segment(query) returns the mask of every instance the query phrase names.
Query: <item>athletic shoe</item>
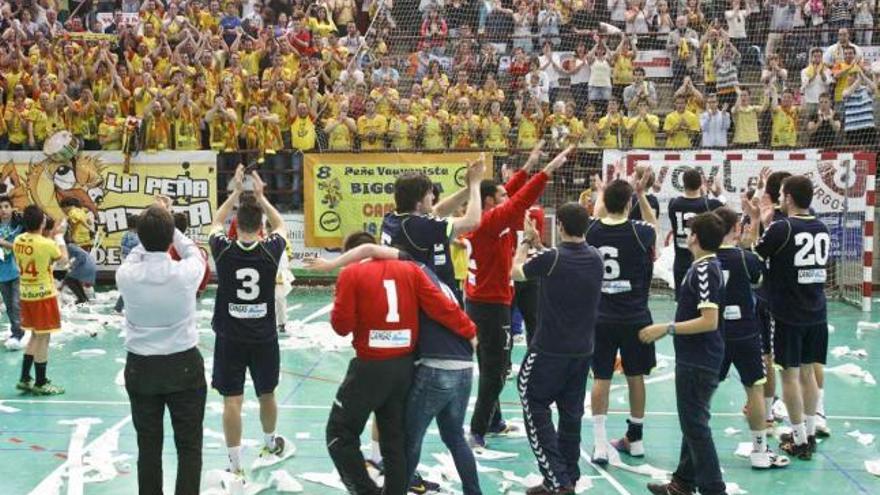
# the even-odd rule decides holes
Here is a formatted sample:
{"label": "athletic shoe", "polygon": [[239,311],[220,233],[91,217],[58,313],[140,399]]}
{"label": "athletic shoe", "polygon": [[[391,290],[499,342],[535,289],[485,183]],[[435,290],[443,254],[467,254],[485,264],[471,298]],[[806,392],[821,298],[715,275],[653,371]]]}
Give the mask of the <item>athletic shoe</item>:
{"label": "athletic shoe", "polygon": [[424,479],[419,473],[415,473],[416,481],[412,483],[409,488],[410,493],[420,494],[424,494],[430,492],[438,492],[441,488],[439,484]]}
{"label": "athletic shoe", "polygon": [[509,434],[518,432],[520,430],[518,426],[509,424],[502,420],[496,427],[490,428],[486,435],[488,437],[499,437],[509,435]]}
{"label": "athletic shoe", "polygon": [[635,441],[631,441],[625,436],[619,439],[611,441],[611,445],[618,451],[633,457],[639,458],[644,457],[645,453],[643,442],[642,440]]}
{"label": "athletic shoe", "polygon": [[546,486],[542,484],[526,489],[526,495],[573,495],[575,492],[573,487],[561,487],[554,490],[546,487]]}
{"label": "athletic shoe", "polygon": [[277,332],[280,333],[286,333],[286,326],[284,325],[278,325],[277,328]]}
{"label": "athletic shoe", "polygon": [[783,468],[788,466],[790,462],[789,457],[778,455],[768,449],[763,452],[753,451],[750,456],[751,465],[753,469],[764,469]]}
{"label": "athletic shoe", "polygon": [[271,456],[275,456],[279,457],[283,456],[285,449],[285,439],[279,435],[275,437],[275,448],[270,450],[268,446],[263,445],[259,454],[259,458],[263,458]]}
{"label": "athletic shoe", "polygon": [[609,463],[609,458],[606,445],[597,444],[594,447],[593,453],[591,459],[593,463],[599,466],[605,466]]}
{"label": "athletic shoe", "polygon": [[7,351],[18,351],[24,349],[24,344],[21,339],[10,336],[5,342],[4,345]]}
{"label": "athletic shoe", "polygon": [[469,445],[473,450],[480,449],[486,449],[486,444],[484,436],[474,433],[470,433],[468,440]]}
{"label": "athletic shoe", "polygon": [[788,412],[784,402],[777,397],[774,397],[774,401],[771,408],[774,419],[778,422],[781,422],[788,418]]}
{"label": "athletic shoe", "polygon": [[31,392],[33,388],[33,381],[30,379],[25,379],[27,380],[22,380],[16,385],[16,389],[25,392]]}
{"label": "athletic shoe", "polygon": [[58,395],[64,394],[64,389],[47,381],[46,383],[40,386],[35,386],[31,389],[31,393],[35,395],[45,396]]}
{"label": "athletic shoe", "polygon": [[779,449],[793,457],[797,457],[798,459],[807,461],[812,459],[812,452],[813,452],[809,443],[798,445],[794,443],[793,439],[789,437],[787,438],[781,438],[781,442],[779,446]]}
{"label": "athletic shoe", "polygon": [[695,491],[693,489],[683,486],[673,479],[670,483],[648,483],[647,487],[650,492],[655,495],[694,495]]}
{"label": "athletic shoe", "polygon": [[[812,453],[815,453],[817,450],[817,446],[816,435],[808,436],[808,440],[807,445],[809,445]],[[793,435],[790,433],[785,433],[780,436],[780,442],[794,443]]]}
{"label": "athletic shoe", "polygon": [[817,413],[816,416],[816,437],[821,438],[829,438],[831,435],[831,431],[827,424],[827,419],[823,414]]}
{"label": "athletic shoe", "polygon": [[233,471],[227,468],[227,472],[231,473],[232,477],[229,481],[229,485],[225,487],[229,495],[245,495],[245,487],[247,484],[244,469]]}

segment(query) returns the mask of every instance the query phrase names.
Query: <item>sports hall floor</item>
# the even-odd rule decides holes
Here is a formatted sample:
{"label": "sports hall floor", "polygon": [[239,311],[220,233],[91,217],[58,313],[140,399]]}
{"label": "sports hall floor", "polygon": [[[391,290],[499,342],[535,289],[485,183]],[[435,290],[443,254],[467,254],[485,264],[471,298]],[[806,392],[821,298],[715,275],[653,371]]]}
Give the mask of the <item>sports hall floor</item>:
{"label": "sports hall floor", "polygon": [[[56,491],[75,429],[84,434],[85,465],[104,469],[104,482],[87,482],[102,472],[87,471],[83,494],[136,494],[134,463],[137,451],[125,390],[117,382],[125,354],[119,334],[118,316],[106,316],[112,306],[112,294],[102,293],[90,314],[66,312],[67,329],[62,346],[51,350],[49,375],[68,392],[52,399],[22,396],[13,389],[20,369],[20,353],[0,353],[0,495],[30,494],[36,487],[49,488],[39,493],[78,493],[66,485]],[[827,373],[826,401],[833,437],[823,443],[812,462],[794,461],[786,471],[752,472],[747,460],[734,455],[738,442],[749,442],[748,429],[741,412],[743,392],[735,376],[723,383],[714,399],[712,425],[726,479],[751,494],[880,494],[880,479],[866,472],[865,460],[880,460],[880,440],[864,446],[846,433],[851,431],[880,435],[880,390],[860,378]],[[297,446],[296,455],[285,462],[250,475],[251,484],[265,483],[273,470],[283,469],[295,477],[306,473],[329,473],[333,469],[324,446],[323,433],[330,403],[352,353],[348,346],[339,351],[326,350],[341,341],[330,339],[334,343],[316,347],[306,342],[286,345],[282,355],[282,378],[277,394],[281,409],[279,431]],[[661,367],[649,378],[646,432],[647,463],[671,471],[677,463],[680,435],[677,423],[671,361],[661,359]],[[844,346],[867,351],[868,359],[829,356],[829,367],[850,363],[880,377],[880,330],[869,330],[857,337],[857,321],[870,319],[851,307],[834,302],[830,309],[834,330],[829,347]],[[290,321],[311,318],[312,343],[322,343],[321,335],[330,332],[326,315],[314,316],[331,301],[329,289],[296,289],[290,296]],[[605,471],[592,468],[585,457],[580,466],[593,485],[586,493],[609,494],[646,493],[645,484],[650,478],[612,467]],[[226,458],[221,436],[220,396],[210,390],[205,421],[204,471],[225,468]],[[520,477],[537,472],[525,437],[491,440],[490,449],[519,454],[508,460],[479,461],[481,465],[511,472]],[[609,435],[622,434],[627,411],[625,386],[619,377],[612,393]],[[209,364],[213,339],[209,326],[214,293],[209,292],[200,303],[201,349]],[[164,460],[166,493],[173,493],[175,458],[171,428],[167,423]],[[503,395],[505,417],[522,419],[513,380],[508,382]],[[245,405],[244,432],[247,439],[261,440],[257,410]],[[667,320],[675,309],[670,298],[660,295],[650,299],[656,321]],[[435,430],[426,437],[422,463],[431,466],[439,464],[429,454],[445,450]],[[503,493],[502,474],[497,472],[480,474],[484,494]],[[299,479],[306,494],[330,494],[343,492]],[[584,422],[583,452],[589,452],[593,443],[589,415]],[[673,356],[672,342],[666,338],[657,345],[661,358]],[[76,426],[60,422],[94,417],[101,422]],[[525,487],[513,482],[508,493],[525,492]],[[246,466],[255,456],[256,448],[245,451]],[[525,347],[516,346],[514,361],[521,359]],[[203,475],[203,489],[207,491],[209,474]],[[255,405],[251,390],[246,399]],[[277,493],[273,488],[261,493]]]}

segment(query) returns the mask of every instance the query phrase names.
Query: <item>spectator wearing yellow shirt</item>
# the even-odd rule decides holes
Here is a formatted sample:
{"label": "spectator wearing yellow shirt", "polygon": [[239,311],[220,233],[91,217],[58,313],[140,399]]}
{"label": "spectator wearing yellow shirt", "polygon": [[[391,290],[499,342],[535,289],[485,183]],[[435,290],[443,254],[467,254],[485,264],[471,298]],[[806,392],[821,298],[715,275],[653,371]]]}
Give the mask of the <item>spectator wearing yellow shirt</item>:
{"label": "spectator wearing yellow shirt", "polygon": [[509,118],[501,112],[501,104],[498,100],[490,102],[488,114],[482,120],[482,131],[485,147],[489,148],[497,152],[506,153],[508,146],[508,137],[511,127]]}
{"label": "spectator wearing yellow shirt", "polygon": [[9,146],[9,150],[25,150],[28,145],[28,136],[31,132],[31,110],[34,104],[31,99],[26,97],[25,88],[20,84],[14,86],[12,100],[7,104],[3,114],[3,119],[8,134]]}
{"label": "spectator wearing yellow shirt", "polygon": [[59,205],[66,217],[69,227],[70,242],[77,245],[87,252],[91,250],[91,244],[92,234],[95,228],[93,218],[86,209],[82,207],[79,199],[70,197],[61,200]]}
{"label": "spectator wearing yellow shirt", "polygon": [[666,133],[666,148],[680,149],[692,147],[692,139],[694,135],[700,131],[699,119],[694,113],[687,110],[687,100],[682,96],[676,96],[674,102],[674,111],[668,114],[665,119],[663,128]]}
{"label": "spectator wearing yellow shirt", "polygon": [[[521,97],[514,101],[515,109],[515,115],[514,119],[517,124],[517,149],[532,149],[538,141],[541,135],[541,124],[544,118],[540,102],[523,91]],[[525,102],[522,99],[527,98]]]}
{"label": "spectator wearing yellow shirt", "polygon": [[336,32],[337,28],[333,20],[329,18],[327,10],[323,5],[313,4],[310,9],[311,16],[308,19],[308,26],[314,35],[322,37],[325,37],[332,33]]}
{"label": "spectator wearing yellow shirt", "polygon": [[188,86],[179,99],[173,110],[174,124],[174,148],[178,150],[198,150],[201,146],[201,134],[200,125],[202,110],[200,104],[192,100],[191,93]]}
{"label": "spectator wearing yellow shirt", "polygon": [[317,136],[315,123],[316,115],[306,103],[300,102],[296,108],[296,114],[291,123],[291,144],[293,148],[304,152],[313,150],[316,144]]}
{"label": "spectator wearing yellow shirt", "polygon": [[798,118],[799,108],[793,104],[793,92],[789,89],[785,89],[778,99],[774,87],[771,91],[772,118],[771,135],[771,147],[793,147],[797,145],[798,135]]}
{"label": "spectator wearing yellow shirt", "polygon": [[834,96],[834,103],[840,107],[843,98],[843,92],[850,84],[850,80],[856,76],[860,68],[856,59],[856,52],[854,46],[846,46],[843,51],[843,60],[834,64],[831,71],[835,81]]}
{"label": "spectator wearing yellow shirt", "polygon": [[600,119],[597,126],[599,132],[600,146],[607,149],[621,148],[623,141],[623,134],[625,130],[625,117],[620,113],[618,100],[612,98],[608,101],[607,110],[607,114]]}
{"label": "spectator wearing yellow shirt", "polygon": [[347,102],[342,102],[339,107],[339,114],[335,117],[331,117],[327,119],[324,127],[324,131],[327,136],[329,150],[334,151],[350,151],[353,149],[354,139],[358,132],[357,124],[355,120],[348,115],[349,107]]}
{"label": "spectator wearing yellow shirt", "polygon": [[122,150],[122,136],[125,123],[125,119],[117,116],[116,107],[113,105],[106,105],[104,115],[98,130],[98,140],[103,150]]}
{"label": "spectator wearing yellow shirt", "polygon": [[381,85],[370,92],[370,98],[374,100],[376,104],[376,108],[377,112],[386,118],[390,118],[398,104],[399,98],[399,94],[397,90],[392,87],[393,81],[391,76],[385,75],[381,81]]}
{"label": "spectator wearing yellow shirt", "polygon": [[733,145],[741,147],[755,147],[760,141],[760,136],[758,126],[758,114],[766,109],[760,106],[752,105],[750,91],[746,88],[741,88],[737,90],[738,96],[737,101],[732,110],[734,125]]}
{"label": "spectator wearing yellow shirt", "polygon": [[438,150],[446,147],[446,137],[448,132],[449,116],[446,110],[443,109],[443,96],[439,94],[435,94],[431,100],[431,105],[425,112],[421,120],[423,135],[423,148],[430,150]]}
{"label": "spectator wearing yellow shirt", "polygon": [[440,64],[437,60],[433,60],[429,63],[428,74],[423,77],[421,85],[425,96],[431,98],[436,95],[445,95],[449,88],[449,80],[446,74],[442,72]]}
{"label": "spectator wearing yellow shirt", "polygon": [[598,148],[599,133],[595,107],[591,104],[587,104],[584,110],[583,120],[578,120],[576,125],[573,126],[573,138],[576,139],[576,146],[581,149],[588,148]]}
{"label": "spectator wearing yellow shirt", "polygon": [[461,70],[457,73],[456,80],[456,84],[450,87],[447,92],[447,101],[452,102],[456,102],[461,98],[465,97],[469,98],[473,98],[477,96],[477,93],[474,87],[468,84],[468,71]]}
{"label": "spectator wearing yellow shirt", "polygon": [[358,132],[362,150],[380,150],[384,149],[384,142],[388,127],[388,122],[386,118],[376,112],[376,102],[372,99],[368,99],[365,104],[365,114],[360,117],[357,122]]}
{"label": "spectator wearing yellow shirt", "polygon": [[462,97],[457,101],[456,110],[451,119],[450,125],[451,133],[451,140],[450,147],[458,149],[474,148],[479,146],[479,136],[481,124],[479,116],[474,113],[473,108],[468,98]]}
{"label": "spectator wearing yellow shirt", "polygon": [[171,120],[169,116],[171,113],[171,107],[167,100],[164,96],[158,95],[147,109],[142,125],[144,136],[144,149],[147,151],[162,151],[171,149]]}
{"label": "spectator wearing yellow shirt", "polygon": [[675,92],[673,96],[676,98],[682,95],[686,100],[686,110],[697,115],[702,112],[705,104],[704,95],[698,90],[689,76],[685,76],[684,81],[680,87]]}
{"label": "spectator wearing yellow shirt", "polygon": [[419,122],[418,118],[411,114],[409,99],[404,98],[399,101],[397,114],[390,119],[388,128],[388,132],[391,142],[391,147],[398,150],[409,150],[416,147],[419,135]]}
{"label": "spectator wearing yellow shirt", "polygon": [[216,96],[214,102],[214,106],[206,112],[205,119],[208,125],[210,146],[212,150],[229,152],[238,150],[238,118],[237,114],[234,110],[225,107],[226,101],[222,96]]}
{"label": "spectator wearing yellow shirt", "polygon": [[656,133],[660,128],[659,117],[648,112],[648,102],[643,99],[638,102],[636,116],[628,118],[626,120],[625,126],[628,134],[632,136],[632,148],[656,148]]}

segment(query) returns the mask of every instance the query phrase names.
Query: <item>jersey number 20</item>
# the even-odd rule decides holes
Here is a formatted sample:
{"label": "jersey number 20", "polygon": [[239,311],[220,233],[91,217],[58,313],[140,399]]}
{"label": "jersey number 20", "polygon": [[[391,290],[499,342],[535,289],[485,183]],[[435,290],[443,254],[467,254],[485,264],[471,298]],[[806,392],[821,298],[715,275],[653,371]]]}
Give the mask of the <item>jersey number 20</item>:
{"label": "jersey number 20", "polygon": [[796,246],[801,246],[794,256],[794,266],[798,267],[811,266],[824,266],[827,262],[829,256],[830,238],[827,233],[812,234],[808,232],[799,232],[794,237],[794,242]]}

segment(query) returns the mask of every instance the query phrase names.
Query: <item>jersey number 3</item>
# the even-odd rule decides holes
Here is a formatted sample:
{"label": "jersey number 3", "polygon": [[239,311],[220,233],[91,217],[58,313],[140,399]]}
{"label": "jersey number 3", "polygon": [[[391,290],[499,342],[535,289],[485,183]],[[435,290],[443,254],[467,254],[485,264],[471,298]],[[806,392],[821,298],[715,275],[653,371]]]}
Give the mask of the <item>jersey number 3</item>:
{"label": "jersey number 3", "polygon": [[259,282],[260,278],[259,272],[255,269],[251,268],[242,268],[235,272],[236,279],[241,282],[241,288],[237,290],[236,295],[238,299],[245,301],[252,301],[257,299],[260,294]]}

